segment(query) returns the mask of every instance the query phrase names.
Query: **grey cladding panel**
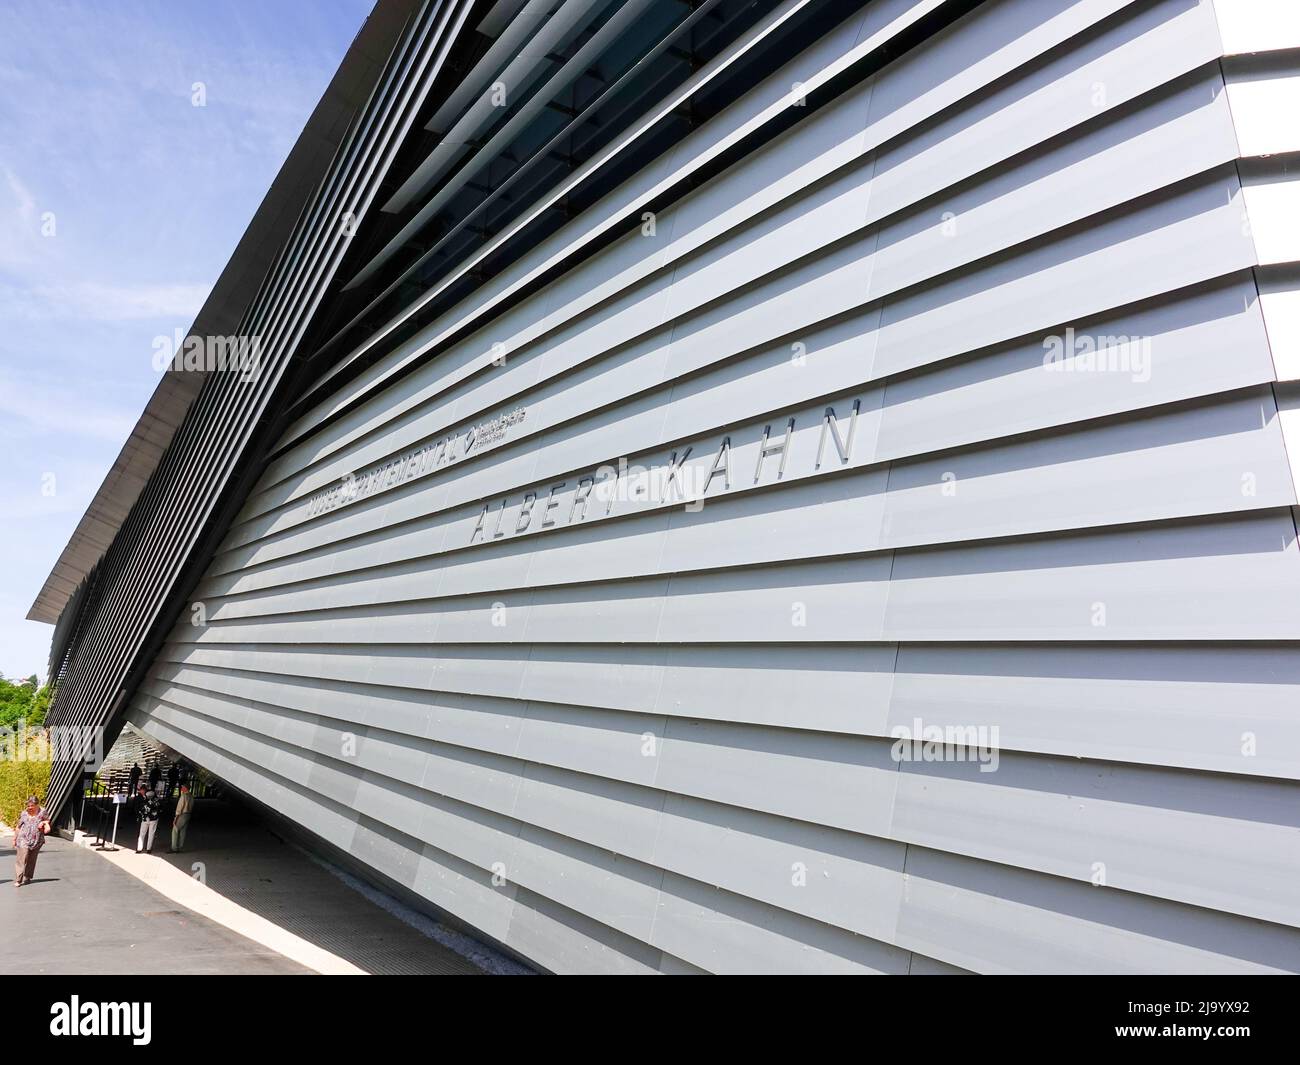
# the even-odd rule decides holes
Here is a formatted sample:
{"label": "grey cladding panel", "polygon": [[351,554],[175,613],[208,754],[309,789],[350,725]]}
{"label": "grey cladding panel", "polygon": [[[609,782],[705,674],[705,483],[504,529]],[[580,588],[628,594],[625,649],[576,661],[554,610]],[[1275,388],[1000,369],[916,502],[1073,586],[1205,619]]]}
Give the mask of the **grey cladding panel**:
{"label": "grey cladding panel", "polygon": [[[989,1],[771,137],[792,85],[883,43],[931,5],[885,0],[853,14],[655,159],[443,306],[411,337],[363,344],[369,366],[297,418],[199,583],[209,624],[176,626],[131,705],[132,721],[396,883],[554,972],[1300,972],[1300,760],[1300,575],[1292,480],[1237,166],[1237,140],[1211,2]],[[655,234],[596,240],[619,217],[637,218],[660,181],[688,175],[745,129],[755,135],[733,166],[658,206]],[[565,254],[573,259],[534,292],[500,303]],[[635,466],[685,484],[634,480]],[[433,173],[412,205],[439,194]]]}

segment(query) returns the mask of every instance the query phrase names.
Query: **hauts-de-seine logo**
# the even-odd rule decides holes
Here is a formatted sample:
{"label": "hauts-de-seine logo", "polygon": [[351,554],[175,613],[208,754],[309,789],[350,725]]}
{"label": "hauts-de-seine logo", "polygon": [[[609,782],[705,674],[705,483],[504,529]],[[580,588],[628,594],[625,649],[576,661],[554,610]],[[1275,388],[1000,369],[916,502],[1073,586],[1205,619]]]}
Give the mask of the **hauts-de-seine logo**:
{"label": "hauts-de-seine logo", "polygon": [[307,517],[310,518],[461,461],[470,454],[505,440],[512,428],[524,420],[527,408],[520,406],[504,414],[453,433],[408,452],[397,458],[371,467],[358,474],[348,474],[330,487],[314,494],[307,500]]}

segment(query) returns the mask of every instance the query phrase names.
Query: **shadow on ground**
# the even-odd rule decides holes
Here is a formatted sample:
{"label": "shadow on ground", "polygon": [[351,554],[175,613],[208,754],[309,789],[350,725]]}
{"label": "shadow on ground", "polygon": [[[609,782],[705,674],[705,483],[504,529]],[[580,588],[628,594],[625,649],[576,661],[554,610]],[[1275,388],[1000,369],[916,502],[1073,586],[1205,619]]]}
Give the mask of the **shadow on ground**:
{"label": "shadow on ground", "polygon": [[51,837],[42,849],[33,882],[15,889],[12,836],[6,836],[0,851],[0,971],[9,974],[103,974],[118,975],[278,974],[309,973],[304,967],[216,923],[175,904],[93,852],[57,837]]}
{"label": "shadow on ground", "polygon": [[[256,815],[232,801],[215,799],[197,801],[183,853],[169,854],[170,818],[166,815],[159,826],[153,854],[191,876],[200,872],[207,887],[233,902],[370,973],[389,975],[450,974],[479,974],[483,972],[468,959],[393,916],[293,846],[272,833]],[[134,843],[120,834],[118,842]]]}

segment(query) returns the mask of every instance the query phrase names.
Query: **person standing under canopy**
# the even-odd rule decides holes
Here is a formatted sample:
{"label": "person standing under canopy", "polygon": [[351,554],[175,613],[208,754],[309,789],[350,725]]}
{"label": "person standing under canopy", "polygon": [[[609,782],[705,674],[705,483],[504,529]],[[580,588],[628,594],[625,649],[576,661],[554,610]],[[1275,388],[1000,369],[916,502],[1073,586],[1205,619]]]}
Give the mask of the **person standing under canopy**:
{"label": "person standing under canopy", "polygon": [[180,787],[180,795],[177,801],[171,833],[171,852],[179,852],[183,849],[188,825],[192,815],[193,805],[193,797],[188,786],[183,783]]}
{"label": "person standing under canopy", "polygon": [[153,846],[159,819],[161,814],[162,800],[156,790],[146,790],[141,784],[141,792],[138,802],[137,816],[139,817],[140,825],[137,847],[137,853],[152,853]]}

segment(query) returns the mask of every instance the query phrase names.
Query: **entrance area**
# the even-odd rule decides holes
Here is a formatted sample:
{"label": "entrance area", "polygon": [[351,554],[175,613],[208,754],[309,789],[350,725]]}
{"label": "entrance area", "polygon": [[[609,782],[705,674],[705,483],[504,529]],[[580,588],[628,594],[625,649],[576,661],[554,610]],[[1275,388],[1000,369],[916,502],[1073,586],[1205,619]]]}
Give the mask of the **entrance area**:
{"label": "entrance area", "polygon": [[[74,798],[78,828],[74,843],[51,837],[32,886],[12,893],[24,901],[40,895],[48,856],[80,868],[79,879],[92,872],[85,859],[100,867],[97,899],[107,918],[121,906],[143,912],[181,914],[190,923],[218,927],[246,945],[250,965],[269,957],[295,971],[332,974],[437,975],[517,974],[528,970],[462,933],[418,913],[324,861],[281,834],[256,806],[223,786],[221,781],[127,726],[84,793]],[[137,781],[163,798],[152,854],[136,853],[139,800],[132,797]],[[183,850],[171,852],[171,826],[182,783],[195,795]],[[107,972],[131,971],[130,957],[105,960]],[[86,934],[102,934],[96,920]],[[148,902],[138,902],[142,889]]]}

